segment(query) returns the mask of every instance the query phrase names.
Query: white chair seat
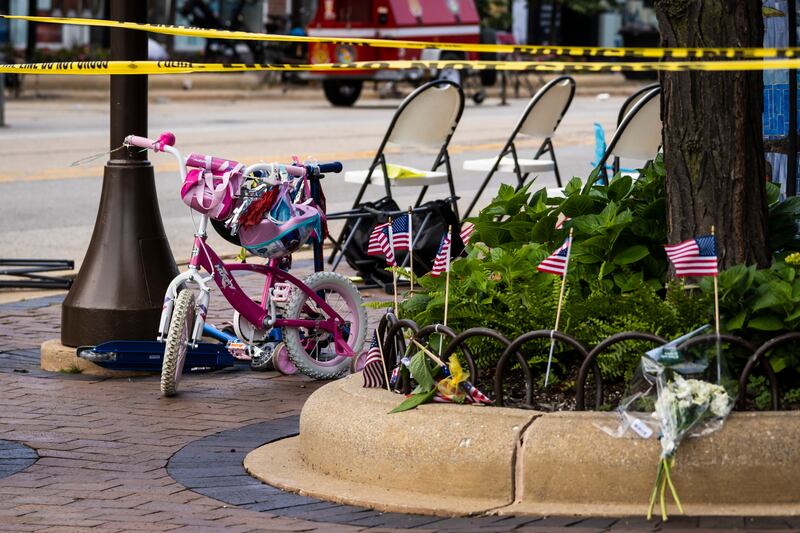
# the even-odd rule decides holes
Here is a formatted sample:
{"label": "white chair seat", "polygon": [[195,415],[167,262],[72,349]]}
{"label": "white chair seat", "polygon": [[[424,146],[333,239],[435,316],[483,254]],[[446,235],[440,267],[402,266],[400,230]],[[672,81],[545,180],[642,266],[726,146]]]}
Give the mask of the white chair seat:
{"label": "white chair seat", "polygon": [[626,171],[622,170],[624,171],[621,171],[621,175],[624,176],[631,177],[633,181],[637,181],[640,176],[640,173],[636,170]]}
{"label": "white chair seat", "polygon": [[[518,161],[520,169],[523,174],[538,172],[546,172],[553,171],[555,167],[553,160],[521,159],[521,157]],[[490,172],[496,161],[496,158],[487,158],[489,159],[468,160],[464,162],[463,167],[466,170]],[[513,157],[508,156],[502,159],[497,170],[498,173],[515,173]]]}
{"label": "white chair seat", "polygon": [[[410,167],[404,167],[405,173],[410,175],[397,178],[390,178],[390,182],[393,187],[416,186],[414,187],[435,185],[448,183],[447,172],[421,170]],[[363,184],[366,180],[369,170],[346,171],[344,179],[346,183]],[[377,185],[384,186],[384,181],[383,173],[380,168],[376,168],[373,172],[369,185]]]}

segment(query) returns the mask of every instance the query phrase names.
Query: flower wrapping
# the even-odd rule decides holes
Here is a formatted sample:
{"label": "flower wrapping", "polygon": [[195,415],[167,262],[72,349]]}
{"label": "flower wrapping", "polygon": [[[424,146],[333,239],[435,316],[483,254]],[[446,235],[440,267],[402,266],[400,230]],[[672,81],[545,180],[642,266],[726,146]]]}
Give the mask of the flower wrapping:
{"label": "flower wrapping", "polygon": [[727,377],[720,341],[687,350],[679,350],[678,346],[703,328],[690,334],[644,355],[625,396],[618,408],[621,423],[615,428],[599,428],[612,436],[619,437],[631,432],[644,439],[659,438],[661,449],[655,484],[651,493],[647,516],[651,519],[657,498],[659,502],[662,520],[667,521],[666,494],[668,489],[679,511],[684,512],[671,475],[679,446],[684,438],[706,435],[721,428],[725,419],[733,408],[733,391],[735,384]]}

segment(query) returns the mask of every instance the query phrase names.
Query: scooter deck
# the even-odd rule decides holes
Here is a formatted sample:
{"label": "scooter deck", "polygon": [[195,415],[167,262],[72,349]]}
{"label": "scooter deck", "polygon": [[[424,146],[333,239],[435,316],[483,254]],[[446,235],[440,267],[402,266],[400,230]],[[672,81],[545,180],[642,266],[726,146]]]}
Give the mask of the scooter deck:
{"label": "scooter deck", "polygon": [[[77,349],[77,356],[106,368],[115,370],[161,372],[165,344],[157,341],[127,341],[121,340],[106,342],[96,346],[84,346]],[[223,343],[199,343],[197,347],[188,350],[184,367],[186,371],[193,369],[218,369],[233,366],[237,361],[228,351]]]}

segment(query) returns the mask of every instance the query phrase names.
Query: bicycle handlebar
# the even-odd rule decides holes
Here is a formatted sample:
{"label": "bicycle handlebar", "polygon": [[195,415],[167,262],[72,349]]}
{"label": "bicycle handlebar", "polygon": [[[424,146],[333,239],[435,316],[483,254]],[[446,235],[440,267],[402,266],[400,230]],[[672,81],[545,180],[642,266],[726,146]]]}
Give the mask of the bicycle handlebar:
{"label": "bicycle handlebar", "polygon": [[[133,146],[145,149],[151,149],[157,152],[163,152],[168,151],[180,159],[179,154],[174,148],[176,139],[174,133],[166,131],[162,133],[156,141],[145,137],[130,135],[125,138],[124,145]],[[328,173],[340,173],[344,169],[341,162],[326,163],[311,165],[284,165],[286,172],[293,177],[303,177],[307,175],[317,176]],[[231,167],[232,162],[225,159],[193,153],[185,160],[185,165],[197,168],[202,168],[214,171],[223,171]],[[247,173],[257,170],[264,170],[269,171],[274,168],[272,164],[261,163],[247,167]]]}
{"label": "bicycle handlebar", "polygon": [[165,146],[174,146],[175,142],[175,135],[170,132],[163,132],[158,140],[152,140],[147,138],[134,135],[130,135],[125,138],[124,144],[127,145],[134,146],[146,149],[152,149],[157,152],[162,151],[163,153]]}
{"label": "bicycle handlebar", "polygon": [[323,174],[330,173],[339,173],[343,171],[343,166],[341,162],[334,162],[330,163],[324,164],[319,164],[317,168],[319,169],[319,173]]}

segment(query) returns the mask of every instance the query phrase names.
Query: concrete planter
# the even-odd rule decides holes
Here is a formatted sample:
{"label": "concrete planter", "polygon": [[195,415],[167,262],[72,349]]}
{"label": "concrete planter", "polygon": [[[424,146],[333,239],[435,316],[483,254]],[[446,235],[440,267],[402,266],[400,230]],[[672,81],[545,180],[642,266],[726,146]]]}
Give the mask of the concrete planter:
{"label": "concrete planter", "polygon": [[[463,515],[484,513],[643,516],[656,473],[660,447],[656,439],[644,440],[635,437],[613,438],[597,429],[597,425],[616,426],[616,415],[606,413],[570,412],[547,414],[526,410],[448,405],[425,405],[411,412],[389,415],[388,411],[400,402],[400,396],[382,390],[362,389],[360,374],[327,385],[314,393],[303,407],[299,437],[273,443],[252,452],[245,460],[245,468],[256,477],[281,488],[328,500],[384,510],[443,515]],[[681,446],[673,477],[687,513],[707,515],[800,515],[800,413],[791,412],[733,413],[721,431],[702,438],[686,440]]]}

